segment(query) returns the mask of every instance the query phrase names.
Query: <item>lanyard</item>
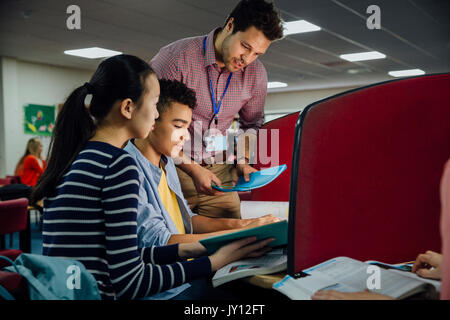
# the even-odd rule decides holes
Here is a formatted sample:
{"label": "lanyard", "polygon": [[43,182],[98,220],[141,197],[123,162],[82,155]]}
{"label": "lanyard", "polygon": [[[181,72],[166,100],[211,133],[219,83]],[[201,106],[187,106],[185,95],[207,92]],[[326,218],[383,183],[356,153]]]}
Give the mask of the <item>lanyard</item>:
{"label": "lanyard", "polygon": [[[210,70],[208,70],[208,77],[210,84],[210,88],[211,94],[214,110],[214,115],[215,125],[217,125],[218,121],[218,115],[224,97],[227,91],[232,77],[231,71],[227,81],[226,86],[222,95],[219,101],[218,105],[217,105],[214,92],[212,80],[210,74]],[[206,57],[206,43],[207,37],[205,37],[203,43],[203,48],[204,54]]]}

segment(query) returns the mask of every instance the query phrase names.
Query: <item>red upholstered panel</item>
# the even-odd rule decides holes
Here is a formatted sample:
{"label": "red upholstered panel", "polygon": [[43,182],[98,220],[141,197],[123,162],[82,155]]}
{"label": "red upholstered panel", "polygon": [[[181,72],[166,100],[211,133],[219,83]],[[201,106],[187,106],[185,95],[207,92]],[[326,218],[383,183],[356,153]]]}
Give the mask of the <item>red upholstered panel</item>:
{"label": "red upholstered panel", "polygon": [[11,178],[0,178],[0,185],[7,185],[11,184],[12,180]]}
{"label": "red upholstered panel", "polygon": [[6,178],[11,180],[11,182],[9,183],[14,184],[19,184],[20,182],[20,176],[13,176],[7,175]]}
{"label": "red upholstered panel", "polygon": [[[0,256],[5,256],[12,260],[13,262],[21,253],[22,255],[22,251],[21,250],[11,249],[7,249],[5,250],[0,250]],[[6,266],[8,266],[11,264],[7,261],[2,259],[0,259],[0,268],[2,268]]]}
{"label": "red upholstered panel", "polygon": [[289,274],[294,274],[306,268],[336,256],[347,256],[361,260],[375,259],[393,263],[412,260],[420,253],[426,250],[440,251],[439,219],[440,212],[439,186],[444,164],[450,157],[450,74],[440,74],[387,82],[338,95],[309,106],[303,113],[301,132],[298,176],[293,177],[297,185],[295,208],[290,204],[290,233],[294,240],[290,242]]}
{"label": "red upholstered panel", "polygon": [[28,199],[24,198],[20,198],[18,199],[4,201],[0,201],[0,235],[2,235],[20,231],[27,229]]}
{"label": "red upholstered panel", "polygon": [[[257,163],[255,166],[258,170],[283,164],[287,164],[287,168],[275,181],[264,187],[252,190],[251,200],[256,201],[289,201],[289,188],[291,169],[292,155],[294,139],[295,124],[298,118],[300,112],[296,112],[271,121],[263,125],[258,134],[258,149]],[[278,163],[274,163],[270,162],[266,163],[264,157],[271,158],[273,152],[278,152]],[[278,139],[274,136],[275,140],[272,144],[272,130],[278,130]],[[264,137],[261,133],[265,129],[267,133]]]}

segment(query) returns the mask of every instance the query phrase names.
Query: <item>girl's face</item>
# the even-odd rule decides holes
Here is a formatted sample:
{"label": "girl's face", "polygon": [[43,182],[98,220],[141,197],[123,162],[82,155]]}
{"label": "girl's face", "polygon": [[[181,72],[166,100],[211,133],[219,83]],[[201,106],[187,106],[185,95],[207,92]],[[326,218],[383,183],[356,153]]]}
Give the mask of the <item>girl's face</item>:
{"label": "girl's face", "polygon": [[143,138],[147,137],[150,132],[153,128],[156,120],[159,116],[157,109],[157,104],[159,97],[160,93],[160,89],[158,80],[155,74],[152,74],[147,77],[145,81],[146,91],[142,99],[141,105],[136,109],[135,116],[133,117],[134,121],[134,125],[135,131],[134,137],[139,138]]}

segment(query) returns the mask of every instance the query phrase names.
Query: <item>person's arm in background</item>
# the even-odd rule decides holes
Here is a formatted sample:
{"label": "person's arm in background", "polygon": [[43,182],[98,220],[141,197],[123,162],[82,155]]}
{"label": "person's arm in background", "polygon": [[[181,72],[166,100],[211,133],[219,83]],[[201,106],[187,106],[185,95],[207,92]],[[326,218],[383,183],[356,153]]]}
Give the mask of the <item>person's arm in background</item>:
{"label": "person's arm in background", "polygon": [[237,229],[257,227],[263,225],[280,221],[280,219],[270,214],[259,218],[243,219],[219,218],[211,218],[199,215],[195,215],[192,219],[193,228],[195,233],[207,233],[220,231],[227,230],[232,230],[236,231]]}
{"label": "person's arm in background", "polygon": [[441,212],[440,223],[442,259],[441,275],[442,277],[441,294],[440,298],[443,300],[450,300],[450,160],[448,160],[444,168],[444,172],[441,181],[440,195],[441,201]]}
{"label": "person's arm in background", "polygon": [[211,218],[199,215],[192,216],[193,234],[171,234],[167,244],[183,243],[194,242],[214,236],[226,234],[248,228],[251,228],[280,221],[280,219],[272,215],[267,215],[259,218],[245,219]]}

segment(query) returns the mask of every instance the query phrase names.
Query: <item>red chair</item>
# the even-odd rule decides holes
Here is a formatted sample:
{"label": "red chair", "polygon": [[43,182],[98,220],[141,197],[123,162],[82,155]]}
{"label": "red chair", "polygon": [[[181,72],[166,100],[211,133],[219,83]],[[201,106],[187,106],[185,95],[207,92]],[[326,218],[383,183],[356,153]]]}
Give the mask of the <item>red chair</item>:
{"label": "red chair", "polygon": [[8,185],[11,184],[12,180],[11,178],[0,178],[0,186]]}
{"label": "red chair", "polygon": [[14,184],[19,184],[21,183],[20,178],[20,176],[16,176],[8,175],[5,177],[11,179],[11,182],[9,183]]}
{"label": "red chair", "polygon": [[450,157],[450,74],[438,74],[391,81],[349,91],[317,102],[307,107],[300,116],[296,126],[290,196],[289,217],[288,273],[295,277],[301,270],[337,256],[346,256],[360,260],[378,260],[394,263],[413,260],[418,254],[427,250],[440,251],[439,217],[440,213],[439,186],[444,164]]}
{"label": "red chair", "polygon": [[28,212],[28,199],[24,198],[18,198],[20,199],[9,200],[0,202],[0,236],[2,236],[2,249],[5,246],[4,241],[4,235],[9,234],[16,232],[20,232],[19,240],[20,244],[20,249],[26,253],[30,253],[31,249],[30,222]]}

